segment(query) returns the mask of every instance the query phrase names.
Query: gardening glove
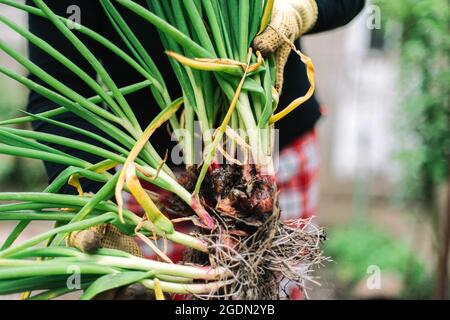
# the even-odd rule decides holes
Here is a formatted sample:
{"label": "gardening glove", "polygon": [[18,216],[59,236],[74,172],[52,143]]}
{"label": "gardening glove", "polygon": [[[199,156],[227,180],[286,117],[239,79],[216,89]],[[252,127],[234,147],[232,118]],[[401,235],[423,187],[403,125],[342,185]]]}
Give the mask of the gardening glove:
{"label": "gardening glove", "polygon": [[66,238],[67,245],[88,253],[102,247],[124,251],[138,257],[143,257],[142,252],[133,237],[123,234],[118,228],[111,224],[105,224],[93,227],[84,230],[73,232]]}
{"label": "gardening glove", "polygon": [[287,43],[285,38],[292,42],[296,40],[301,36],[312,29],[316,23],[318,15],[318,8],[315,0],[275,0],[271,21],[265,31],[260,34],[254,39],[253,46],[255,50],[259,50],[264,55],[272,53],[276,53],[276,69],[277,69],[275,89],[281,94],[284,78],[284,69],[292,49],[291,45]]}
{"label": "gardening glove", "polygon": [[[143,254],[133,237],[123,234],[118,228],[111,224],[104,224],[84,230],[73,232],[66,239],[67,245],[88,253],[93,251],[101,247],[119,250],[127,252],[135,256],[143,258]],[[96,300],[155,300],[154,295],[152,291],[144,287],[143,285],[137,283],[131,285],[109,290],[101,293],[94,298]]]}

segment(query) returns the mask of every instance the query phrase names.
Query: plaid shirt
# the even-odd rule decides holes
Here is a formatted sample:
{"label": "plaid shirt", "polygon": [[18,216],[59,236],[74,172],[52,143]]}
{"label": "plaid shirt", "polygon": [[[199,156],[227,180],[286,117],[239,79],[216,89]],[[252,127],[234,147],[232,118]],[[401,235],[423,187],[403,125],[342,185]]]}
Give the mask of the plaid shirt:
{"label": "plaid shirt", "polygon": [[282,150],[279,159],[279,169],[277,173],[277,181],[280,192],[279,199],[281,210],[281,216],[282,220],[305,219],[310,218],[316,215],[317,211],[319,191],[319,158],[317,134],[314,130],[297,139],[290,145]]}

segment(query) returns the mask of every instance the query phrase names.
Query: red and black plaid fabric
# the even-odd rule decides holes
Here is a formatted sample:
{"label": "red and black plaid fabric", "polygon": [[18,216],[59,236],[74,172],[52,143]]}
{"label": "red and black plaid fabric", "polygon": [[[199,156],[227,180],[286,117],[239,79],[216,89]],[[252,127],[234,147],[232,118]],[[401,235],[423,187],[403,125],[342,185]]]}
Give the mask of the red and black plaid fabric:
{"label": "red and black plaid fabric", "polygon": [[[277,174],[277,181],[280,192],[279,198],[281,210],[281,218],[284,220],[308,219],[316,215],[317,211],[319,191],[318,177],[319,171],[319,158],[317,132],[313,129],[312,131],[295,140],[292,144],[281,151],[279,158],[279,168]],[[286,284],[281,290],[281,295],[293,300],[300,300],[304,298],[298,287],[292,284]],[[182,259],[185,247],[175,243],[169,243],[167,254],[174,263],[178,262]],[[130,195],[124,193],[124,200],[130,210],[138,214],[142,214],[141,208]],[[138,239],[139,242],[146,258],[153,259],[158,259],[152,250]],[[192,229],[192,224],[188,222],[174,225],[178,232],[189,233]],[[150,184],[145,186],[155,191],[155,189]]]}
{"label": "red and black plaid fabric", "polygon": [[306,219],[315,216],[317,213],[319,190],[319,159],[318,140],[316,130],[312,131],[302,136],[281,151],[279,159],[279,168],[277,174],[277,181],[280,192],[279,198],[281,210],[281,218],[284,220]]}

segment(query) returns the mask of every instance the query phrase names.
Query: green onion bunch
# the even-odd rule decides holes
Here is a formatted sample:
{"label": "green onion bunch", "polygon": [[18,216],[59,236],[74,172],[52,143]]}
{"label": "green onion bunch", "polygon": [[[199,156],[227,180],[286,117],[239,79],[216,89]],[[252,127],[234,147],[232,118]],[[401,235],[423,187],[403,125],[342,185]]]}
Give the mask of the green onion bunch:
{"label": "green onion bunch", "polygon": [[[0,16],[0,22],[64,65],[95,92],[95,96],[85,98],[0,40],[0,49],[41,80],[44,84],[39,84],[1,65],[0,72],[58,105],[50,111],[0,122],[0,153],[57,163],[68,167],[41,193],[0,193],[0,221],[16,221],[17,224],[0,249],[0,294],[37,290],[44,290],[29,299],[51,299],[74,290],[67,287],[67,271],[75,264],[82,274],[79,290],[83,290],[82,299],[89,299],[106,290],[138,282],[155,291],[156,296],[162,298],[161,292],[203,294],[220,291],[234,281],[229,269],[216,266],[206,268],[194,265],[189,266],[141,259],[117,250],[101,249],[90,255],[64,246],[64,239],[71,232],[107,223],[113,224],[127,235],[140,235],[152,240],[160,238],[181,244],[190,250],[213,255],[211,244],[200,236],[185,234],[175,231],[173,224],[155,196],[143,188],[140,181],[145,181],[165,190],[192,211],[194,223],[208,236],[223,228],[216,214],[202,199],[202,193],[212,170],[223,167],[218,158],[222,155],[244,171],[251,163],[254,169],[251,173],[254,177],[269,176],[264,181],[274,184],[273,152],[275,123],[296,107],[291,105],[277,113],[279,95],[274,88],[276,68],[274,56],[264,57],[250,48],[254,37],[268,25],[274,0],[147,0],[145,7],[131,0],[99,0],[111,23],[128,48],[127,52],[92,29],[77,24],[75,28],[69,28],[67,19],[54,13],[43,0],[34,0],[35,7],[12,0],[0,0],[0,3],[49,20],[79,52],[96,72],[101,82],[93,78],[45,41],[4,16]],[[157,64],[119,12],[124,8],[135,13],[157,29],[183,93],[182,97],[172,97]],[[196,168],[194,187],[188,191],[152,145],[151,135],[167,122],[181,147],[186,169]],[[81,34],[103,46],[139,73],[145,80],[125,87],[118,87],[88,46],[79,39]],[[131,106],[127,103],[127,95],[140,90],[150,90],[160,111],[147,128],[141,128]],[[100,147],[71,138],[16,128],[17,124],[44,121],[97,141]],[[18,244],[16,240],[32,221],[54,221],[54,228]],[[102,136],[56,120],[55,116],[69,112],[73,113],[102,131]],[[66,146],[99,156],[104,159],[98,163],[90,163],[49,145]],[[122,191],[130,192],[145,211],[144,219],[123,207]],[[94,195],[84,195],[80,182],[81,178],[103,184],[102,188]],[[198,152],[195,148],[195,122],[201,129],[202,143],[201,162],[197,163]],[[68,184],[77,188],[80,195],[61,195],[60,190]],[[244,161],[236,158],[240,150],[245,154]],[[224,150],[225,139],[231,141],[230,147]],[[273,212],[278,213],[275,199]],[[120,168],[114,173],[110,173],[112,168]]]}

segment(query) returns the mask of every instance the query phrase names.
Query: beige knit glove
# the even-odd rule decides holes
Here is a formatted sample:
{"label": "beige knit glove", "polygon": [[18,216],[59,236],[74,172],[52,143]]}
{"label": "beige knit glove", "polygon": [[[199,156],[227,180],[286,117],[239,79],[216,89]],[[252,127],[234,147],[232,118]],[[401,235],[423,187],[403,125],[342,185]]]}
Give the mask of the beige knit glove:
{"label": "beige knit glove", "polygon": [[315,0],[275,0],[271,21],[266,30],[255,38],[253,43],[253,47],[264,55],[276,52],[277,75],[276,82],[276,89],[281,94],[283,84],[285,67],[292,49],[290,45],[285,42],[286,38],[292,42],[313,28],[317,20],[318,12],[317,4]]}
{"label": "beige knit glove", "polygon": [[91,252],[99,248],[106,248],[115,249],[127,252],[138,257],[143,257],[142,252],[133,237],[123,234],[116,226],[109,224],[104,224],[84,230],[73,232],[66,239],[68,246],[74,247],[84,252]]}
{"label": "beige knit glove", "polygon": [[[73,232],[66,238],[66,243],[68,246],[77,248],[82,251],[88,253],[100,248],[107,248],[119,250],[127,252],[135,256],[143,258],[143,254],[133,237],[123,234],[118,228],[111,224],[105,224],[93,227],[84,230]],[[115,289],[112,289],[101,293],[94,298],[96,300],[154,300],[155,298],[152,290],[147,289],[142,285],[137,283],[131,285]]]}

